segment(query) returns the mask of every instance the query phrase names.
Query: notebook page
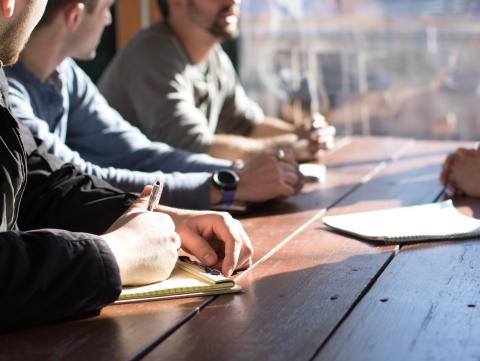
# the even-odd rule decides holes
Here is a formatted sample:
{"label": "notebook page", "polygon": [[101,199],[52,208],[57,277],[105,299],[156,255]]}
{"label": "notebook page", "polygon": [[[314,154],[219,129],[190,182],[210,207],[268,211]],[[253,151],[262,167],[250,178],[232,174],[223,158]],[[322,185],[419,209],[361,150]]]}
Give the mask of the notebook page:
{"label": "notebook page", "polygon": [[342,231],[374,240],[405,239],[411,238],[416,239],[442,239],[469,236],[474,236],[480,234],[480,220],[465,216],[457,211],[450,200],[447,201],[417,206],[396,208],[383,210],[348,214],[323,218],[324,223],[332,228]]}

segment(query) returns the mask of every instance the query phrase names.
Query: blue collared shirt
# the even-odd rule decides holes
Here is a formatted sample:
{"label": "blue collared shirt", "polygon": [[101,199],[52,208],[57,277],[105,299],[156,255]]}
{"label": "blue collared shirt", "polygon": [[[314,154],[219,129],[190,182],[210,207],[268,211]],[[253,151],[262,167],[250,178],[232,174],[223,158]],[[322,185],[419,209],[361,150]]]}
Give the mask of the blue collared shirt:
{"label": "blue collared shirt", "polygon": [[165,184],[161,203],[188,208],[209,208],[209,179],[211,171],[231,167],[231,162],[214,158],[204,154],[194,154],[173,148],[163,143],[151,141],[136,128],[131,125],[116,111],[110,107],[91,80],[76,64],[72,59],[65,59],[45,82],[41,82],[21,61],[6,70],[10,88],[9,93],[13,112],[17,119],[27,125],[35,136],[43,140],[51,152],[66,162],[71,162],[87,173],[101,178],[126,191],[141,192],[144,186],[161,179]]}

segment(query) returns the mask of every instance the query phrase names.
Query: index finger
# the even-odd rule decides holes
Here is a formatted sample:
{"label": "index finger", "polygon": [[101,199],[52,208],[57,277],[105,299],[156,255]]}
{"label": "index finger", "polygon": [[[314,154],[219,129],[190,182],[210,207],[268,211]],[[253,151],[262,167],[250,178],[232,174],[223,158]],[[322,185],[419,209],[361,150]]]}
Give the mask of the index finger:
{"label": "index finger", "polygon": [[230,276],[238,266],[242,266],[245,262],[245,258],[248,259],[252,253],[250,242],[246,233],[242,233],[243,228],[239,222],[230,216],[228,216],[223,218],[222,222],[214,224],[214,232],[219,239],[224,243],[224,258],[222,261],[222,271],[226,276]]}
{"label": "index finger", "polygon": [[440,176],[440,180],[443,185],[447,187],[448,180],[450,176],[452,162],[453,162],[455,155],[456,154],[452,153],[447,156],[443,164]]}

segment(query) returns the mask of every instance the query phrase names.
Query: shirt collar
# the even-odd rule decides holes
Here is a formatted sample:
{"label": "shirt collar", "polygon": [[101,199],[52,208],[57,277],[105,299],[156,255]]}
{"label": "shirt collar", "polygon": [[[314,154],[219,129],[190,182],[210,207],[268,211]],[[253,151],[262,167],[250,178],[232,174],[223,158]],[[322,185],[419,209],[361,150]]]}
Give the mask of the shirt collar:
{"label": "shirt collar", "polygon": [[61,91],[63,83],[60,75],[59,66],[55,69],[53,73],[47,78],[45,82],[40,81],[35,74],[31,71],[27,67],[23,61],[19,60],[13,67],[26,79],[37,87],[53,87],[57,91]]}

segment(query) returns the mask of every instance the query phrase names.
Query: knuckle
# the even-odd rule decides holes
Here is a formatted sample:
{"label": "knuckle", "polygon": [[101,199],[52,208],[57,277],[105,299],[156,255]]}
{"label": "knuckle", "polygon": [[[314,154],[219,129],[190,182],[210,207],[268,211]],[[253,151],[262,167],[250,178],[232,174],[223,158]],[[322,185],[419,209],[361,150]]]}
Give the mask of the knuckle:
{"label": "knuckle", "polygon": [[245,256],[246,258],[250,258],[252,257],[254,252],[252,246],[247,244],[245,248]]}

